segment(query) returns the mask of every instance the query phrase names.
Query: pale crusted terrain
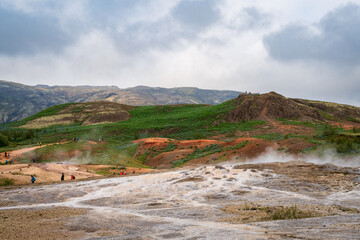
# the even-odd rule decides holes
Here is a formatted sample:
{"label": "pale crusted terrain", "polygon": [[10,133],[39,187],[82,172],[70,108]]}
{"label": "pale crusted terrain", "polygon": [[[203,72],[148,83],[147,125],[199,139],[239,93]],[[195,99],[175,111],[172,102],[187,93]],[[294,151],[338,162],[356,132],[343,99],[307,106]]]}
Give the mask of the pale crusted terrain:
{"label": "pale crusted terrain", "polygon": [[[43,229],[42,234],[43,239],[62,239],[66,237],[74,239],[99,239],[107,237],[111,239],[360,239],[360,233],[360,173],[358,167],[346,168],[328,164],[324,165],[302,162],[287,162],[283,163],[266,163],[250,164],[232,163],[214,166],[188,167],[177,171],[169,171],[152,174],[57,184],[24,187],[0,192],[0,216],[2,216],[2,227],[10,232],[1,231],[0,238],[22,239],[26,229],[32,237],[39,235],[39,229]],[[26,216],[34,218],[34,223],[44,224],[39,228],[20,228],[30,220]],[[15,228],[10,227],[15,223]]]}

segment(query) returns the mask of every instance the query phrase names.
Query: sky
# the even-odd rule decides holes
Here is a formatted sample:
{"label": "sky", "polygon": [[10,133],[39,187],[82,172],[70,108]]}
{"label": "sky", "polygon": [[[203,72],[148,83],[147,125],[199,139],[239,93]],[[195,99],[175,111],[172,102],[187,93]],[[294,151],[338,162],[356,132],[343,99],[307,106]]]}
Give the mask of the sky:
{"label": "sky", "polygon": [[245,91],[259,93],[274,91],[288,97],[303,98],[336,102],[360,106],[360,1],[330,0],[156,0],[0,0],[0,79],[31,85],[43,84],[52,85],[113,85],[124,88],[142,85],[157,87],[195,87],[210,89]]}

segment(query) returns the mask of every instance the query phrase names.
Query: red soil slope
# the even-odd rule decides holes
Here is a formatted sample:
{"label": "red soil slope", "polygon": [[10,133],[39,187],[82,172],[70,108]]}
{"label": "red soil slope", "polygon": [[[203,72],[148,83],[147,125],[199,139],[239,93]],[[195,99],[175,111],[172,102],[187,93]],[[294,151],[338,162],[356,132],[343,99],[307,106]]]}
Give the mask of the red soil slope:
{"label": "red soil slope", "polygon": [[[202,149],[210,145],[218,145],[224,149],[228,149],[223,151],[214,153],[197,159],[190,160],[187,164],[199,164],[214,163],[218,161],[223,161],[235,159],[244,159],[253,158],[258,156],[269,148],[286,150],[291,153],[296,153],[300,152],[306,148],[313,146],[313,144],[302,141],[304,140],[298,139],[284,140],[275,142],[257,138],[244,138],[242,137],[229,142],[225,141],[203,139],[178,141],[173,139],[163,138],[149,138],[136,140],[135,143],[141,143],[137,151],[134,156],[138,158],[142,156],[145,164],[149,166],[158,168],[159,169],[164,169],[173,167],[172,162],[181,159],[194,152],[196,148]],[[229,149],[229,148],[242,143],[247,143],[242,147]],[[171,150],[166,148],[170,143],[173,147]]]}

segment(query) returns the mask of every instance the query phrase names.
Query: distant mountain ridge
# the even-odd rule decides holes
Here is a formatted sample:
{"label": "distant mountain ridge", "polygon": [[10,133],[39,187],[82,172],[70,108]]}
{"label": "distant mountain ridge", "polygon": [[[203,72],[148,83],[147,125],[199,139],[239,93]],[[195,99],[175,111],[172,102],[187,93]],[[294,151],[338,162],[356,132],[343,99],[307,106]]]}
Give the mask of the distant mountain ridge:
{"label": "distant mountain ridge", "polygon": [[107,101],[136,106],[145,105],[195,104],[218,104],[237,97],[241,92],[236,91],[218,90],[207,90],[189,87],[171,88],[167,88],[140,86],[123,89],[113,86],[54,86],[42,85],[30,86],[13,82],[0,80],[0,123],[6,123],[16,121],[23,119],[49,107],[60,104],[74,102],[86,102]]}

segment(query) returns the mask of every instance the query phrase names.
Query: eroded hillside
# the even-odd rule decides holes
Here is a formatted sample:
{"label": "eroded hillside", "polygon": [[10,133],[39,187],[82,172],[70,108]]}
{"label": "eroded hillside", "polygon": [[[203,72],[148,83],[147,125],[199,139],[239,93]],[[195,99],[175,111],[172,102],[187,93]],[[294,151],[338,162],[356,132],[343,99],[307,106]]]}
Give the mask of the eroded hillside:
{"label": "eroded hillside", "polygon": [[234,102],[235,108],[228,113],[225,118],[228,121],[235,122],[253,120],[270,120],[287,119],[305,121],[318,121],[351,122],[360,123],[360,108],[347,105],[340,104],[306,100],[287,98],[274,92],[271,92],[266,94],[241,94]]}
{"label": "eroded hillside", "polygon": [[29,119],[25,124],[20,126],[22,128],[44,128],[55,125],[70,125],[72,124],[89,125],[111,123],[128,120],[131,117],[128,111],[134,109],[135,107],[116,103],[106,102],[95,102],[93,103],[84,103],[68,104],[60,106],[57,110],[55,106],[54,111],[49,111],[40,112],[37,117],[32,117],[35,119]]}

